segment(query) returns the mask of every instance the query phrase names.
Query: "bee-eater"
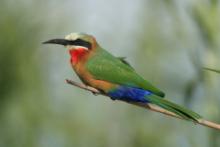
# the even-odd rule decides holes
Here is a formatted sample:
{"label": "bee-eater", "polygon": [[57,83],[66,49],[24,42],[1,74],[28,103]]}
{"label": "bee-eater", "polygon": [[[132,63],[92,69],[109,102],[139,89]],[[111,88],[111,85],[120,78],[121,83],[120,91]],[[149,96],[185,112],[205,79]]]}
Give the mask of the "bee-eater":
{"label": "bee-eater", "polygon": [[151,103],[163,108],[164,109],[174,113],[184,119],[193,121],[197,121],[202,117],[194,112],[164,99],[165,94],[162,91],[155,87],[139,75],[128,63],[124,58],[116,57],[104,49],[99,45],[94,37],[90,35],[82,33],[72,33],[68,35],[63,39],[54,39],[44,42],[46,44],[57,44],[64,45],[68,49],[70,56],[70,62],[74,70],[84,84],[93,87],[97,89],[114,100],[120,100],[128,102]]}

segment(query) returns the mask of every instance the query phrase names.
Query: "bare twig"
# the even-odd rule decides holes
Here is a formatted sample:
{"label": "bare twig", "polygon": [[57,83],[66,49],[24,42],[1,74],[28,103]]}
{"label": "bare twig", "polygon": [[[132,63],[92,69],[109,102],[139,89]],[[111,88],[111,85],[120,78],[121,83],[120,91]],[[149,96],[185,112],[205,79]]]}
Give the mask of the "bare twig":
{"label": "bare twig", "polygon": [[[140,107],[146,108],[144,109],[149,109],[149,110],[161,113],[175,118],[183,119],[183,118],[171,112],[157,106],[149,103],[143,104],[144,103],[126,102]],[[94,94],[100,94],[106,96],[107,96],[107,95],[92,87],[84,85],[85,84],[78,83],[71,80],[66,79],[68,80],[65,81],[69,84],[80,88],[91,92]],[[212,128],[219,130],[220,130],[220,124],[219,124],[209,121],[203,119],[199,119],[198,122],[194,122],[197,124],[198,124]]]}

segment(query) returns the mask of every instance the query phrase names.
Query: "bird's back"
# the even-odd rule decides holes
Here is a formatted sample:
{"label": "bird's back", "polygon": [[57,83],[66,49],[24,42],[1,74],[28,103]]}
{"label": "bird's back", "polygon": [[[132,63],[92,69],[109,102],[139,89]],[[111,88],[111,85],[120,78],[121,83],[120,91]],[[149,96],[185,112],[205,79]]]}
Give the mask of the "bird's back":
{"label": "bird's back", "polygon": [[133,68],[126,64],[118,58],[114,56],[105,50],[100,47],[98,47],[95,51],[95,53],[90,57],[86,63],[86,68],[89,72],[95,79],[100,80],[107,81],[116,84],[129,86],[147,90],[150,91],[155,94],[162,97],[164,96],[164,93],[155,87],[145,80],[139,75],[136,72]]}

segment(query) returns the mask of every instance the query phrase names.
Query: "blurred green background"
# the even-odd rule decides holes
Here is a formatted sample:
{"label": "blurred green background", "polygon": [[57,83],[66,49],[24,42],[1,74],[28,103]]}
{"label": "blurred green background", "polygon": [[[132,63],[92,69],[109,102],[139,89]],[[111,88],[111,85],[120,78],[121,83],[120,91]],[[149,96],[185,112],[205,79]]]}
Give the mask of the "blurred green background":
{"label": "blurred green background", "polygon": [[161,89],[166,92],[166,96],[172,101],[185,106],[199,113],[209,120],[220,122],[220,98],[219,94],[220,80],[219,74],[203,70],[202,66],[220,69],[220,0],[184,0],[180,1],[170,0],[145,0],[129,1],[75,0],[50,0],[46,1],[40,0],[0,0],[0,7],[0,140],[0,147],[71,147],[76,146],[89,147],[156,147],[160,146],[167,147],[220,147],[220,133],[215,130],[172,118],[120,102],[114,101],[102,96],[97,96],[66,84],[64,80],[67,78],[79,81],[70,66],[68,53],[63,47],[42,45],[41,42],[54,38],[63,37],[72,32],[85,32],[94,35],[102,46],[117,56],[126,56],[128,60],[142,76]]}

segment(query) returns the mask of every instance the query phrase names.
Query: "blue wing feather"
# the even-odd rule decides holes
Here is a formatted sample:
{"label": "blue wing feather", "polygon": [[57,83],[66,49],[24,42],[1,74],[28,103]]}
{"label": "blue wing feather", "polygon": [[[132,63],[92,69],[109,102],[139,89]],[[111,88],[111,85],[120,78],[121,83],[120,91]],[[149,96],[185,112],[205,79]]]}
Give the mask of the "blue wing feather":
{"label": "blue wing feather", "polygon": [[110,91],[109,93],[108,91],[108,95],[113,99],[121,100],[129,102],[138,102],[147,103],[149,102],[145,97],[152,94],[152,92],[146,90],[133,87],[124,86],[120,86],[115,89]]}
{"label": "blue wing feather", "polygon": [[201,117],[200,115],[192,111],[173,103],[159,97],[155,95],[151,92],[146,90],[133,87],[124,86],[120,86],[116,88],[107,93],[112,99],[123,100],[121,101],[131,102],[150,103],[152,103],[160,107],[176,114],[179,116],[180,116],[185,119],[194,121],[198,121]]}

